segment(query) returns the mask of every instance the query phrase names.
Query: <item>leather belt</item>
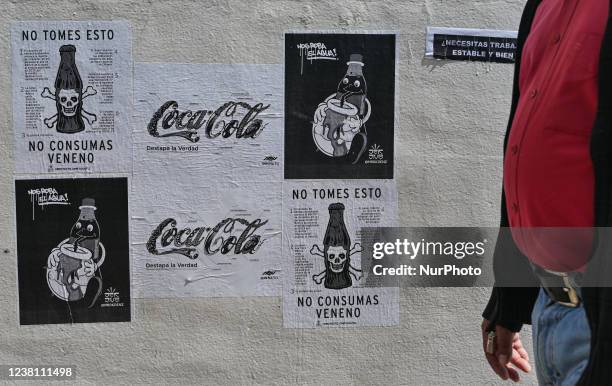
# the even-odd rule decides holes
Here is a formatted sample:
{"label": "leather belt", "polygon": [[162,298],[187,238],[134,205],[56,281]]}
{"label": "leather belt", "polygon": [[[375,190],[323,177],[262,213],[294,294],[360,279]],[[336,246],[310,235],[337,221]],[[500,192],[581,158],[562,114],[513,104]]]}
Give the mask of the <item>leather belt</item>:
{"label": "leather belt", "polygon": [[579,287],[576,283],[576,277],[579,273],[571,272],[567,273],[561,272],[557,272],[544,269],[537,266],[533,265],[535,274],[538,277],[542,287],[551,299],[557,303],[564,306],[573,308],[578,307],[581,303],[579,292]]}

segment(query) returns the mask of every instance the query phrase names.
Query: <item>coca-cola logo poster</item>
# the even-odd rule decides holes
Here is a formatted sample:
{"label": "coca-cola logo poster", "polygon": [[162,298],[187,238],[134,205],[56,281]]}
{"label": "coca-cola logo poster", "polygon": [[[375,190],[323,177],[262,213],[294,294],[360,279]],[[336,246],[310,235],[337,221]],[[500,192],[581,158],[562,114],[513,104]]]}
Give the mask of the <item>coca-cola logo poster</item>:
{"label": "coca-cola logo poster", "polygon": [[396,35],[383,33],[287,33],[285,37],[285,149],[284,177],[290,179],[393,179],[396,76]]}
{"label": "coca-cola logo poster", "polygon": [[17,233],[18,285],[19,293],[19,319],[21,325],[42,324],[106,322],[123,322],[131,320],[130,265],[129,258],[128,209],[128,191],[127,178],[79,178],[75,179],[19,179],[15,181]]}
{"label": "coca-cola logo poster", "polygon": [[15,137],[15,167],[17,173],[131,172],[131,161],[132,65],[131,52],[131,31],[128,23],[99,21],[81,22],[71,21],[61,22],[41,21],[37,22],[17,22],[12,25],[11,36],[12,49],[13,125]]}
{"label": "coca-cola logo poster", "polygon": [[210,184],[211,179],[185,179],[181,174],[174,174],[153,183],[148,182],[146,176],[135,176],[132,194],[133,212],[132,220],[134,273],[133,278],[136,296],[147,298],[203,297],[228,296],[278,296],[282,284],[280,280],[281,234],[280,201],[281,183],[255,182],[240,184],[216,181]]}
{"label": "coca-cola logo poster", "polygon": [[283,272],[284,276],[283,297],[283,312],[284,326],[290,328],[342,327],[395,325],[399,323],[399,288],[385,283],[375,287],[366,282],[367,269],[362,266],[362,227],[396,226],[398,209],[395,183],[391,180],[364,180],[350,181],[333,181],[287,182],[283,188]]}
{"label": "coca-cola logo poster", "polygon": [[163,175],[169,172],[178,173],[195,178],[207,178],[214,174],[215,180],[236,181],[268,180],[280,181],[282,177],[282,87],[282,65],[217,64],[135,63],[135,103],[134,156],[136,173]]}

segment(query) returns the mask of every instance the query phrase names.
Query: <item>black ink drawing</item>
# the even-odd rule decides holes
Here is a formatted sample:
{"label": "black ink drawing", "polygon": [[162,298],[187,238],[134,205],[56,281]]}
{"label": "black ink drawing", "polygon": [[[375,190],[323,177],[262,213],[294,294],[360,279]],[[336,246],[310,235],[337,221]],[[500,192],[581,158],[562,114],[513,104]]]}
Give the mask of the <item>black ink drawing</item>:
{"label": "black ink drawing", "polygon": [[[234,136],[238,139],[256,139],[268,124],[257,116],[271,106],[260,103],[252,105],[246,102],[236,101],[228,101],[215,110],[180,110],[177,101],[166,101],[153,115],[147,127],[149,134],[154,137],[164,138],[169,137],[181,137],[191,142],[195,143],[200,141],[200,129],[203,128],[203,134],[208,140],[220,137],[225,139]],[[173,129],[176,131],[168,131]]]}
{"label": "black ink drawing", "polygon": [[325,260],[325,270],[318,274],[313,275],[312,280],[319,285],[323,283],[325,288],[338,290],[352,286],[352,280],[351,275],[357,281],[361,279],[362,275],[362,271],[352,266],[350,257],[355,254],[361,252],[361,246],[358,242],[351,247],[351,239],[344,221],[344,212],[345,206],[341,203],[334,203],[329,206],[329,220],[323,241],[323,250],[317,244],[313,245],[310,251],[312,255],[323,257]]}
{"label": "black ink drawing", "polygon": [[177,228],[177,221],[173,218],[166,218],[152,232],[146,244],[147,251],[153,255],[181,254],[193,260],[199,258],[198,246],[202,245],[205,255],[210,256],[219,253],[223,255],[232,254],[238,255],[243,254],[255,254],[266,239],[257,233],[260,228],[267,224],[268,220],[259,219],[249,220],[241,218],[226,218],[213,227]]}
{"label": "black ink drawing", "polygon": [[347,157],[352,164],[358,163],[365,151],[367,144],[367,131],[365,125],[371,115],[371,105],[367,97],[367,88],[366,81],[363,75],[363,68],[362,55],[353,53],[347,63],[348,68],[344,77],[340,80],[335,93],[327,97],[323,102],[319,104],[314,114],[312,133],[315,144],[320,151],[331,157]]}
{"label": "black ink drawing", "polygon": [[56,114],[48,118],[44,118],[44,124],[49,128],[55,127],[57,132],[70,134],[80,132],[85,129],[83,118],[91,125],[96,122],[97,116],[83,109],[83,100],[98,93],[93,87],[89,85],[83,92],[83,83],[76,65],[75,56],[76,49],[74,45],[64,45],[59,48],[60,58],[60,62],[55,81],[55,94],[46,86],[41,93],[42,97],[54,100],[56,103]]}
{"label": "black ink drawing", "polygon": [[[128,178],[98,178],[63,178],[15,180],[18,282],[19,294],[19,319],[21,325],[69,323],[126,322],[131,320],[131,308],[128,207]],[[38,201],[47,204],[32,217],[32,205]]]}
{"label": "black ink drawing", "polygon": [[60,242],[58,246],[52,250],[48,257],[46,273],[48,286],[53,294],[60,299],[69,302],[78,301],[84,298],[91,279],[97,281],[97,292],[88,308],[93,307],[100,295],[103,287],[102,279],[99,269],[104,262],[106,253],[103,245],[100,241],[100,228],[95,216],[95,200],[91,198],[84,198],[80,207],[80,216],[70,230],[70,237]]}
{"label": "black ink drawing", "polygon": [[[285,76],[284,179],[393,179],[395,116],[395,34],[287,33],[285,37]],[[375,144],[381,158],[371,158],[369,151]]]}

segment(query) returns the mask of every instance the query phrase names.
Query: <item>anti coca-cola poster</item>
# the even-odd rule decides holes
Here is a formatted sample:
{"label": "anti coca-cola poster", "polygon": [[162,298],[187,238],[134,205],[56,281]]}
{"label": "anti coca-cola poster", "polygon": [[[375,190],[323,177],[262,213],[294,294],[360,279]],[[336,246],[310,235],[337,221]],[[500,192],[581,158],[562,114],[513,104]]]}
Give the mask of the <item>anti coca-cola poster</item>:
{"label": "anti coca-cola poster", "polygon": [[162,178],[169,173],[177,173],[186,178],[212,178],[216,181],[282,181],[282,65],[212,64],[186,64],[168,63],[150,64],[136,63],[135,68],[135,108],[136,122],[134,132],[134,165],[136,174],[146,174],[153,178]]}
{"label": "anti coca-cola poster", "polygon": [[151,181],[147,175],[135,175],[132,194],[132,231],[133,281],[136,297],[148,298],[254,296],[279,296],[281,285],[281,183],[261,182],[240,183],[216,181],[214,175],[207,179],[187,179],[182,172],[170,173],[163,179]]}
{"label": "anti coca-cola poster", "polygon": [[284,176],[288,179],[393,179],[394,151],[396,73],[396,34],[374,33],[285,33],[285,151]]}
{"label": "anti coca-cola poster", "polygon": [[15,173],[60,173],[70,174],[76,172],[131,172],[131,162],[132,62],[131,51],[131,29],[127,22],[94,21],[30,21],[13,23],[11,31],[13,103],[13,128],[15,136]]}
{"label": "anti coca-cola poster", "polygon": [[284,327],[292,328],[383,326],[399,324],[399,289],[397,285],[371,285],[364,276],[368,271],[362,265],[362,228],[368,227],[396,226],[398,209],[396,187],[393,180],[361,180],[357,181],[330,181],[286,182],[283,187],[283,271],[284,275],[283,300],[283,311]]}
{"label": "anti coca-cola poster", "polygon": [[19,317],[21,325],[44,324],[104,322],[123,322],[131,320],[130,272],[128,222],[128,190],[126,178],[79,178],[75,179],[20,179],[15,181],[17,238],[19,305]]}

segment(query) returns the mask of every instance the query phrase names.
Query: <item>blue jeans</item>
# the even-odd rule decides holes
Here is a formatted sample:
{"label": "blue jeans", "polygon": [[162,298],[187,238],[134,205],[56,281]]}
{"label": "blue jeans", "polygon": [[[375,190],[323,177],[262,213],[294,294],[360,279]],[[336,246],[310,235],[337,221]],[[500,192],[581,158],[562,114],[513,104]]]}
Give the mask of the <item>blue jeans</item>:
{"label": "blue jeans", "polygon": [[588,362],[590,346],[590,330],[583,305],[573,308],[560,305],[552,301],[542,288],[532,313],[532,325],[533,347],[538,381],[540,385],[575,385],[581,376]]}

